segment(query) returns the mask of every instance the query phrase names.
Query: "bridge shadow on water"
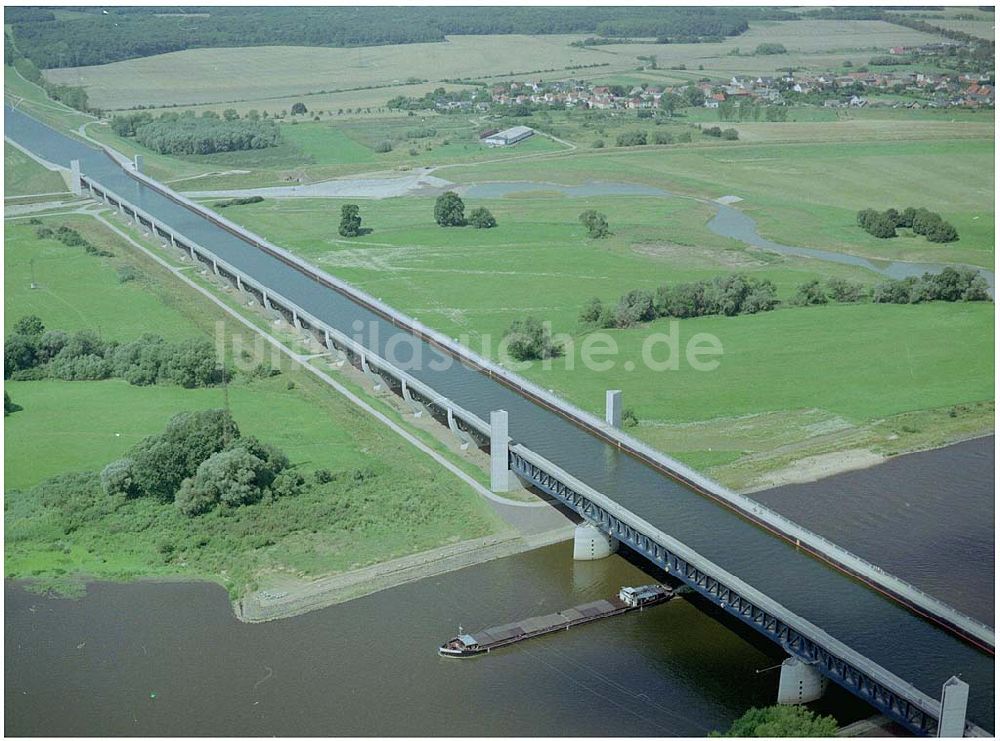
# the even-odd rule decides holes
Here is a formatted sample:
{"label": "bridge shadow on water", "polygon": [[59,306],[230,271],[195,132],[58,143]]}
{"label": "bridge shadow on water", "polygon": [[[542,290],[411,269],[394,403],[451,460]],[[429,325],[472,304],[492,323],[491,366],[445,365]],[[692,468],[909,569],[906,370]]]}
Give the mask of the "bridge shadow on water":
{"label": "bridge shadow on water", "polygon": [[[737,618],[692,591],[680,597],[700,614],[711,619],[768,658],[768,662],[756,671],[768,677],[773,687],[774,697],[777,697],[779,669],[781,662],[789,656],[772,641]],[[809,709],[819,714],[835,716],[841,726],[872,717],[876,714],[872,706],[830,681],[822,698],[807,705]],[[622,544],[615,557],[621,558],[654,580],[676,588],[683,586],[682,582],[668,574],[644,557]],[[902,728],[894,724],[887,728],[887,733],[894,735],[911,735]]]}

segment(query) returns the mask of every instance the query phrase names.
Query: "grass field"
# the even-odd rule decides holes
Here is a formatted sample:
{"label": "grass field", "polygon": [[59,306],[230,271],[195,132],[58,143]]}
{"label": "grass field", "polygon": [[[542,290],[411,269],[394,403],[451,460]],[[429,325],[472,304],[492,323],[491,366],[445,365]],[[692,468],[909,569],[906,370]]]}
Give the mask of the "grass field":
{"label": "grass field", "polygon": [[[121,283],[116,269],[135,264],[127,248],[117,241],[109,241],[116,257],[102,258],[89,255],[80,247],[72,249],[53,239],[39,240],[35,235],[36,227],[20,221],[5,223],[4,326],[8,331],[19,318],[27,314],[37,314],[48,328],[69,331],[88,329],[99,332],[103,336],[121,341],[131,340],[145,332],[154,331],[170,339],[188,337],[198,332],[188,315],[179,310],[184,298],[169,290],[147,270],[136,280]],[[91,218],[81,216],[47,217],[46,226],[67,225],[78,230],[94,243],[109,243],[102,228]],[[37,288],[30,288],[33,280]]]}
{"label": "grass field", "polygon": [[[637,69],[639,56],[656,54],[659,70],[650,72],[652,81],[684,79],[670,66],[686,65],[690,75],[727,76],[736,72],[751,74],[774,73],[777,66],[816,69],[836,67],[849,58],[856,66],[896,45],[919,45],[936,37],[879,21],[797,21],[753,23],[747,33],[720,43],[692,44],[626,44],[581,48],[568,45],[579,36],[452,36],[447,42],[343,49],[295,47],[266,47],[190,50],[99,66],[47,70],[47,77],[56,82],[86,86],[92,103],[106,109],[122,109],[138,105],[153,106],[255,101],[253,107],[268,108],[265,100],[284,99],[311,92],[377,85],[399,84],[412,77],[438,82],[445,78],[477,78],[530,77],[534,79],[584,78],[600,79]],[[734,48],[750,54],[760,42],[783,42],[790,54],[758,57],[730,56]],[[606,63],[607,67],[571,70],[566,67]]]}
{"label": "grass field", "polygon": [[[736,144],[729,146],[664,148],[648,152],[639,147],[628,151],[605,150],[539,162],[490,164],[472,169],[448,169],[438,174],[459,181],[543,179],[562,183],[578,183],[593,180],[626,180],[710,198],[733,194],[744,199],[738,208],[756,218],[761,235],[789,244],[857,254],[877,259],[959,262],[992,267],[994,258],[993,170],[982,163],[993,161],[993,138],[962,139],[945,134],[948,129],[960,133],[973,124],[952,124],[941,128],[936,141],[906,141],[907,123],[875,122],[866,137],[847,144]],[[917,238],[875,239],[856,226],[855,213],[864,207],[882,208],[922,205],[939,212],[958,229],[960,240],[941,246]],[[784,124],[788,126],[812,126],[818,139],[844,123]]]}
{"label": "grass field", "polygon": [[[283,448],[301,473],[325,467],[334,473],[334,481],[277,504],[245,507],[226,517],[183,518],[174,507],[138,500],[114,509],[95,501],[74,512],[43,505],[30,487],[49,476],[70,471],[98,470],[141,438],[159,431],[174,412],[224,406],[222,388],[188,390],[170,386],[134,387],[117,380],[94,382],[31,381],[5,383],[5,389],[21,409],[5,420],[6,575],[56,580],[68,575],[119,578],[177,574],[220,580],[234,596],[253,586],[260,569],[279,569],[307,576],[340,571],[498,530],[502,526],[483,501],[455,478],[307,374],[287,372],[263,381],[237,376],[228,393],[230,407],[241,430]],[[75,217],[45,217],[48,226],[71,222],[97,244],[116,253],[112,259],[87,256],[82,249],[34,240],[33,227],[6,223],[5,280],[6,327],[26,312],[38,313],[50,329],[98,328],[104,336],[122,340],[150,330],[172,338],[207,335],[223,320],[229,334],[241,332],[210,303],[190,293],[148,260],[134,255],[114,236]],[[142,279],[119,285],[115,268],[126,263],[143,272]],[[25,267],[34,258],[41,289],[25,288]]]}
{"label": "grass field", "polygon": [[4,148],[4,197],[21,196],[55,193],[68,193],[68,189],[61,175],[45,168],[33,160],[15,147],[5,143]]}
{"label": "grass field", "polygon": [[[924,306],[861,305],[779,310],[766,315],[681,321],[681,348],[698,331],[718,336],[725,350],[723,370],[706,374],[688,368],[664,373],[645,370],[639,353],[646,336],[669,326],[663,323],[611,333],[620,349],[613,371],[598,372],[556,361],[554,369],[528,368],[527,377],[598,413],[607,387],[621,388],[642,422],[638,435],[735,486],[750,485],[756,475],[804,450],[887,445],[886,438],[922,422],[883,419],[993,399],[993,305],[936,304]],[[878,276],[859,269],[755,252],[704,228],[713,211],[699,201],[645,197],[569,198],[553,194],[485,200],[466,198],[467,209],[485,204],[501,224],[495,230],[443,229],[432,223],[432,198],[404,198],[361,202],[361,214],[372,233],[349,241],[336,236],[337,200],[271,201],[227,210],[227,215],[482,353],[495,356],[498,341],[513,319],[529,314],[552,322],[554,331],[572,336],[578,348],[587,333],[576,318],[584,301],[594,295],[611,302],[628,290],[740,271],[773,280],[786,301],[802,282],[836,276],[873,284]],[[544,178],[561,182],[562,166],[574,165],[577,180],[612,178],[615,171],[649,182],[644,165],[676,177],[694,170],[648,154],[639,156],[577,157],[548,161]],[[978,407],[960,419],[934,413],[938,435],[975,433],[991,426],[991,408]],[[587,238],[576,216],[587,207],[608,213],[614,235],[597,243]],[[525,178],[525,168],[512,165],[469,169],[478,181],[502,174]],[[685,425],[700,425],[699,442],[684,439]],[[967,254],[992,260],[991,249]],[[831,218],[818,210],[815,217],[829,224]],[[853,214],[843,210],[843,218],[853,226]],[[585,166],[605,159],[599,171]],[[844,162],[845,174],[857,162]]]}

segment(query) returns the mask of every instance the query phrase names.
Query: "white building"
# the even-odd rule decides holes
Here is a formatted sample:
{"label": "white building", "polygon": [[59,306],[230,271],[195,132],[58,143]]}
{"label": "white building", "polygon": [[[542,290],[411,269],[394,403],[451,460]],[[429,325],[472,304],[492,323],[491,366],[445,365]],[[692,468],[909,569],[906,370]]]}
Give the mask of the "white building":
{"label": "white building", "polygon": [[510,146],[531,136],[535,133],[531,128],[524,126],[516,126],[511,128],[491,135],[482,139],[481,142],[491,147],[504,146]]}

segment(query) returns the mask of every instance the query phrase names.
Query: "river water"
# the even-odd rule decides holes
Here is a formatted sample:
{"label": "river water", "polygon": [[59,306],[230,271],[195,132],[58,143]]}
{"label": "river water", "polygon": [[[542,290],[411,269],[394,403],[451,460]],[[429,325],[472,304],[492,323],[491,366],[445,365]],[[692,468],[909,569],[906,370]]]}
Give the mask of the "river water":
{"label": "river water", "polygon": [[[752,644],[683,600],[533,640],[472,660],[445,659],[436,655],[436,646],[462,629],[474,630],[610,596],[623,584],[650,583],[650,577],[621,557],[594,562],[573,562],[570,542],[404,586],[295,618],[259,625],[241,624],[234,618],[223,590],[215,585],[182,583],[93,584],[80,601],[48,599],[6,584],[5,732],[9,735],[196,735],[450,735],[701,735],[726,725],[749,706],[773,702],[778,672],[755,672],[776,665],[782,658],[772,645],[747,634]],[[871,713],[856,700],[838,691],[822,705],[851,720]]]}
{"label": "river water", "polygon": [[988,625],[995,625],[995,523],[994,436],[989,436],[918,454],[899,456],[872,468],[850,472],[807,484],[783,486],[754,494],[754,498],[803,525]]}
{"label": "river water", "polygon": [[[440,659],[434,648],[460,628],[474,630],[608,596],[624,584],[642,584],[652,579],[633,562],[618,556],[595,562],[572,562],[572,544],[564,543],[396,588],[296,618],[259,625],[242,624],[234,618],[223,590],[215,585],[183,583],[92,584],[82,600],[49,599],[9,582],[5,586],[5,731],[11,735],[116,734],[379,735],[700,735],[723,728],[746,708],[773,702],[778,672],[770,670],[783,656],[773,645],[699,601],[679,601],[530,641],[472,660]],[[991,437],[896,459],[885,464],[806,485],[784,487],[754,496],[894,570],[984,619],[992,614],[994,456]],[[846,722],[871,714],[863,704],[835,688],[815,707]],[[915,537],[890,537],[904,530]]]}

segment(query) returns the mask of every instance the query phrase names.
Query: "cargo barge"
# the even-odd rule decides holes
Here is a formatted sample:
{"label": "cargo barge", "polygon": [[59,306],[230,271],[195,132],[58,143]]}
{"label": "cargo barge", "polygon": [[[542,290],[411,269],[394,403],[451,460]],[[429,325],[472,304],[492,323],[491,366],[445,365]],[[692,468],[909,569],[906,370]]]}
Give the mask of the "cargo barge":
{"label": "cargo barge", "polygon": [[617,596],[580,605],[558,612],[490,628],[471,634],[463,633],[449,640],[438,648],[439,655],[455,658],[467,658],[488,653],[496,649],[531,638],[561,630],[665,602],[675,595],[674,589],[661,585],[654,584],[637,587],[622,587]]}

